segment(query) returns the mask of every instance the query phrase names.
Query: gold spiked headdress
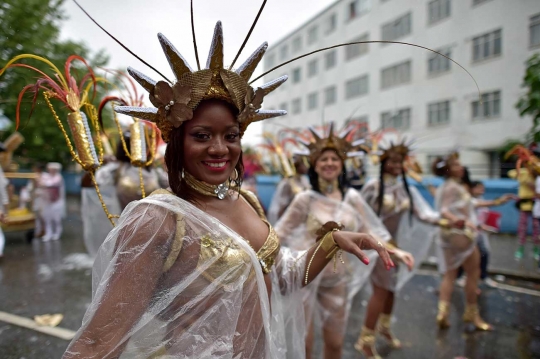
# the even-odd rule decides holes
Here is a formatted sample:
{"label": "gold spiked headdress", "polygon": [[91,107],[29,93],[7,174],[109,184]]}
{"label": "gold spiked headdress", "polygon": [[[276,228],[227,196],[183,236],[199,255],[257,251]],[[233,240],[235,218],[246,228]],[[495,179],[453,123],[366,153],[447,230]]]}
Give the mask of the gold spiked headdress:
{"label": "gold spiked headdress", "polygon": [[255,89],[248,84],[249,80],[267,49],[268,43],[264,43],[235,71],[225,68],[223,61],[224,53],[223,34],[221,22],[217,22],[207,61],[206,68],[194,72],[187,62],[163,34],[158,34],[158,38],[169,63],[176,77],[176,83],[172,86],[164,81],[157,82],[134,69],[128,68],[129,74],[150,94],[149,98],[155,108],[122,106],[115,107],[115,111],[137,118],[149,120],[156,123],[161,132],[165,142],[169,141],[170,133],[173,128],[178,127],[184,122],[191,119],[194,111],[201,101],[208,99],[221,99],[231,104],[239,110],[238,120],[242,135],[250,123],[284,115],[287,111],[279,110],[262,110],[261,105],[265,96],[277,88],[287,80],[287,76],[283,76],[260,87]]}
{"label": "gold spiked headdress", "polygon": [[309,157],[310,164],[314,165],[316,161],[324,151],[329,149],[334,150],[343,161],[347,160],[349,158],[359,157],[369,152],[369,148],[366,144],[366,140],[362,139],[352,142],[348,141],[347,138],[352,130],[350,127],[338,134],[334,134],[334,124],[331,122],[327,137],[325,136],[312,127],[308,128],[312,135],[312,140],[308,142],[301,140],[299,141],[307,148],[307,152],[298,153]]}

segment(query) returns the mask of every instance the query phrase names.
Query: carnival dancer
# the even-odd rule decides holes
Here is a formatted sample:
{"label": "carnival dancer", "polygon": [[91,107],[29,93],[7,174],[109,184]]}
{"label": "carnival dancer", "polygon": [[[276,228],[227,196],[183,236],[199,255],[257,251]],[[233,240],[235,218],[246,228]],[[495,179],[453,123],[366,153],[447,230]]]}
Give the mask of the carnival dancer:
{"label": "carnival dancer", "polygon": [[536,155],[532,152],[531,148],[536,148],[536,144],[532,144],[529,149],[521,145],[514,146],[505,156],[517,155],[516,169],[508,171],[508,177],[518,180],[519,185],[518,190],[518,200],[516,205],[520,213],[518,227],[518,233],[519,245],[514,255],[516,259],[521,260],[524,256],[525,247],[527,236],[529,218],[531,219],[532,225],[533,256],[535,260],[540,260],[540,220],[533,215],[533,208],[536,195],[535,180],[540,173],[540,161]]}
{"label": "carnival dancer", "polygon": [[416,179],[421,179],[419,166],[410,155],[412,140],[389,141],[388,137],[383,139],[387,144],[382,143],[377,153],[372,154],[380,165],[380,172],[379,177],[371,180],[363,187],[361,194],[369,205],[377,214],[392,237],[391,245],[398,247],[406,251],[403,257],[404,266],[398,266],[388,271],[384,269],[384,264],[378,261],[371,275],[373,290],[372,295],[368,303],[363,327],[355,348],[364,354],[366,358],[380,358],[375,346],[377,333],[386,339],[392,348],[401,348],[401,343],[391,331],[392,315],[396,293],[406,282],[413,275],[412,270],[427,254],[436,234],[436,226],[449,227],[450,221],[441,218],[429,205],[416,188],[408,184],[407,177],[411,176]]}
{"label": "carnival dancer", "polygon": [[445,178],[445,182],[437,189],[435,201],[437,209],[443,218],[457,224],[464,223],[462,228],[441,229],[439,239],[438,251],[439,257],[439,270],[443,276],[440,288],[437,321],[440,330],[449,327],[450,301],[459,267],[462,266],[467,276],[465,287],[466,305],[463,317],[464,322],[471,323],[475,329],[486,331],[493,330],[493,327],[481,318],[477,302],[477,288],[480,275],[480,254],[477,247],[478,227],[478,222],[472,197],[465,187],[460,183],[463,176],[463,169],[457,153],[453,153],[445,158],[438,158],[434,161],[432,170],[435,175]]}
{"label": "carnival dancer", "polygon": [[45,233],[42,239],[43,241],[56,240],[60,239],[62,232],[62,220],[65,216],[65,187],[63,178],[61,174],[62,165],[60,163],[52,162],[47,164],[47,172],[43,173],[40,179],[39,186],[43,190],[42,215],[45,225]]}
{"label": "carnival dancer", "polygon": [[268,213],[268,219],[271,223],[275,224],[283,214],[294,198],[299,193],[310,188],[309,182],[306,176],[308,169],[302,157],[294,154],[293,159],[294,173],[288,173],[284,171],[282,180],[280,181],[272,198]]}
{"label": "carnival dancer", "polygon": [[[363,249],[375,249],[385,260],[389,268],[393,265],[386,250],[367,234],[346,232],[330,225],[319,241],[302,253],[280,247],[279,240],[252,194],[240,190],[243,171],[241,157],[241,137],[250,123],[282,115],[284,111],[268,111],[260,109],[264,97],[285,81],[286,76],[255,89],[247,83],[268,46],[265,42],[236,72],[224,67],[222,25],[216,25],[206,68],[193,70],[168,40],[160,34],[159,39],[177,80],[173,87],[166,81],[157,82],[131,68],[130,73],[150,94],[153,108],[115,107],[118,112],[157,123],[167,147],[165,159],[169,176],[170,190],[160,190],[146,198],[129,204],[102,246],[94,265],[93,299],[85,315],[82,326],[67,349],[64,358],[99,358],[123,356],[133,358],[165,357],[200,358],[302,358],[304,337],[302,309],[298,310],[300,288],[314,279],[339,250],[348,251],[365,260]],[[295,342],[296,351],[286,352],[286,341]]]}
{"label": "carnival dancer", "polygon": [[[344,163],[347,158],[358,156],[369,150],[361,140],[351,143],[346,140],[348,130],[335,134],[331,123],[329,132],[326,136],[312,129],[313,141],[305,144],[308,150],[303,154],[309,158],[310,166],[308,172],[312,189],[298,193],[276,225],[276,231],[282,243],[292,249],[303,250],[309,249],[317,238],[319,228],[326,222],[331,221],[339,222],[348,231],[370,233],[382,247],[391,237],[369,206],[364,202],[359,192],[347,186]],[[324,358],[341,358],[345,330],[352,299],[365,282],[373,265],[368,268],[359,268],[357,261],[352,261],[347,257],[342,259],[346,264],[327,267],[319,278],[305,289],[303,298],[308,329],[306,344],[306,358],[313,357],[313,339],[316,332],[321,331],[324,341]],[[396,254],[401,259],[408,255],[397,249]],[[376,257],[371,257],[373,264]]]}

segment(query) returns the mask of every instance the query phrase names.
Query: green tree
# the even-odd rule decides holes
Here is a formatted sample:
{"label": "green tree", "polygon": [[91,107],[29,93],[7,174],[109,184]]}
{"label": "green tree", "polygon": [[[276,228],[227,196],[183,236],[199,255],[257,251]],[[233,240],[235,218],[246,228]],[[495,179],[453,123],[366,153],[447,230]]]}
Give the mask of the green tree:
{"label": "green tree", "polygon": [[531,116],[533,123],[531,130],[528,135],[526,142],[532,141],[536,142],[540,141],[540,54],[536,53],[528,59],[522,87],[526,88],[527,92],[520,98],[515,107],[519,110],[520,116]]}
{"label": "green tree", "polygon": [[[108,61],[108,57],[102,50],[93,54],[84,43],[69,41],[63,41],[59,39],[61,22],[66,19],[61,6],[64,0],[3,0],[0,5],[0,68],[4,66],[11,58],[20,54],[30,53],[47,58],[62,70],[65,62],[69,56],[75,54],[87,59],[91,66],[104,66]],[[24,166],[36,162],[60,161],[65,165],[71,163],[71,157],[62,134],[59,129],[41,94],[37,97],[37,101],[30,118],[33,93],[28,93],[24,98],[21,108],[21,123],[18,131],[25,137],[25,141],[16,152],[16,161]],[[16,104],[19,93],[24,86],[35,82],[37,74],[29,69],[13,68],[6,71],[0,79],[0,109],[6,117],[14,121],[16,117]],[[60,118],[65,121],[68,112],[63,104],[54,101],[55,108]],[[47,66],[37,61],[23,60],[23,62],[48,72]],[[6,138],[9,134],[15,130],[14,126],[3,134],[2,138]]]}

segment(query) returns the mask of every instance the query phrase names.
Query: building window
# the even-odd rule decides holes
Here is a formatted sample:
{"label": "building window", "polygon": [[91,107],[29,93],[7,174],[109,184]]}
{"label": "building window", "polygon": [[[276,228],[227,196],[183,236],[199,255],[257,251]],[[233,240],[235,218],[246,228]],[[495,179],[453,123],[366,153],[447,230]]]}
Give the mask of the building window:
{"label": "building window", "polygon": [[491,0],[472,0],[472,5],[475,6],[481,4],[485,2],[486,2]]}
{"label": "building window", "polygon": [[336,50],[332,50],[325,53],[325,69],[330,69],[336,66],[337,62],[337,54]]}
{"label": "building window", "polygon": [[501,100],[500,91],[493,91],[495,92],[486,93],[482,94],[482,103],[479,101],[472,101],[472,116],[473,120],[477,120],[495,118],[500,116],[500,112]]}
{"label": "building window", "polygon": [[384,89],[402,84],[407,83],[411,81],[411,61],[409,60],[404,62],[381,70],[381,89]]}
{"label": "building window", "polygon": [[433,0],[428,3],[428,24],[432,24],[439,21],[444,19],[450,17],[451,13],[451,0]]}
{"label": "building window", "polygon": [[299,114],[301,111],[301,98],[295,98],[297,99],[293,99],[292,102],[291,106],[292,108],[292,114]]}
{"label": "building window", "polygon": [[530,18],[530,45],[531,47],[540,45],[540,14],[537,15]]}
{"label": "building window", "polygon": [[280,59],[282,60],[286,60],[288,56],[288,45],[283,45],[280,49]]}
{"label": "building window", "polygon": [[337,15],[336,13],[332,13],[327,19],[325,34],[327,35],[331,33],[336,29],[337,25]]}
{"label": "building window", "polygon": [[283,110],[288,112],[288,104],[285,102],[284,102],[280,104],[279,107],[280,110]]}
{"label": "building window", "polygon": [[316,42],[318,37],[318,26],[314,25],[316,26],[312,26],[308,31],[308,36],[307,41],[308,45],[312,44]]}
{"label": "building window", "polygon": [[473,61],[475,62],[498,56],[502,53],[502,30],[500,29],[495,31],[473,38]]}
{"label": "building window", "polygon": [[337,89],[335,86],[331,86],[324,89],[324,103],[325,105],[329,105],[334,104],[337,100]]}
{"label": "building window", "polygon": [[299,36],[297,36],[297,37],[293,39],[292,44],[292,52],[295,53],[299,52],[301,50],[302,44],[302,38]]}
{"label": "building window", "polygon": [[345,99],[349,99],[361,96],[367,94],[369,90],[369,80],[368,75],[364,75],[350,80],[345,83]]}
{"label": "building window", "polygon": [[410,12],[386,24],[382,25],[382,41],[393,41],[400,38],[405,36],[411,33],[412,29],[412,15]]}
{"label": "building window", "polygon": [[[368,49],[369,44],[357,44],[353,45],[349,45],[345,47],[345,61],[349,61],[362,55],[367,53],[369,48]],[[351,41],[352,42],[368,41],[369,39],[369,34],[366,34],[362,36]]]}
{"label": "building window", "polygon": [[392,128],[398,130],[406,130],[410,128],[410,122],[411,108],[406,108],[395,112],[383,112],[381,115],[381,126],[383,129]]}
{"label": "building window", "polygon": [[298,67],[298,68],[293,69],[292,76],[292,80],[293,84],[295,83],[299,83],[301,80],[301,68]]}
{"label": "building window", "polygon": [[317,108],[318,102],[318,94],[317,92],[313,92],[313,93],[308,94],[308,104],[307,106],[308,110],[312,110],[316,108]]}
{"label": "building window", "polygon": [[354,0],[349,2],[347,20],[351,20],[364,14],[370,10],[371,8],[371,4],[372,0]]}
{"label": "building window", "polygon": [[275,64],[275,55],[276,54],[272,53],[268,55],[265,60],[266,62],[266,67],[267,69],[272,68]]}
{"label": "building window", "polygon": [[318,74],[318,59],[314,59],[308,62],[308,77],[312,77]]}
{"label": "building window", "polygon": [[450,101],[444,101],[428,104],[428,125],[433,126],[445,124],[449,123],[451,114],[450,109]]}
{"label": "building window", "polygon": [[[428,60],[428,75],[434,75],[445,72],[450,70],[451,66],[451,61],[443,56],[434,53],[430,53]],[[446,49],[439,50],[437,51],[446,56],[451,57],[451,48]]]}

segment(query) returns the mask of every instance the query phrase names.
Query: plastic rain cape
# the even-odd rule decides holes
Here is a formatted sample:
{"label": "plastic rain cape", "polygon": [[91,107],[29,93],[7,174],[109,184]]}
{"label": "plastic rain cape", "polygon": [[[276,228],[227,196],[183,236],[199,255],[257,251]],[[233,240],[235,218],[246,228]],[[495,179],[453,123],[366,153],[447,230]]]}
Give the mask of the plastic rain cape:
{"label": "plastic rain cape", "polygon": [[304,190],[308,189],[310,186],[308,181],[304,175],[300,177],[283,178],[279,183],[275,191],[270,205],[268,211],[268,221],[274,226],[286,209],[290,204],[294,198],[294,196]]}
{"label": "plastic rain cape", "polygon": [[[415,268],[410,272],[405,265],[397,263],[397,267],[387,271],[381,260],[377,258],[377,263],[371,277],[374,284],[389,291],[395,292],[402,288],[407,281],[414,276],[415,271],[427,256],[430,248],[437,236],[439,229],[435,225],[440,218],[439,214],[435,212],[415,187],[410,186],[409,190],[412,198],[413,214],[410,218],[410,208],[411,204],[403,183],[400,179],[392,183],[386,182],[384,186],[383,203],[380,215],[381,219],[391,235],[395,243],[399,248],[412,254],[415,259]],[[380,180],[372,178],[362,189],[362,195],[370,206],[377,212]]]}
{"label": "plastic rain cape", "polygon": [[[475,249],[478,232],[467,229],[464,230],[452,228],[454,229],[441,229],[438,241],[437,251],[439,267],[439,272],[444,273],[449,270],[459,268],[465,260]],[[458,217],[472,222],[473,224],[478,225],[477,217],[471,195],[468,192],[463,185],[452,179],[447,179],[437,190],[435,201],[436,208],[441,212],[447,211]]]}
{"label": "plastic rain cape", "polygon": [[[82,326],[69,346],[63,358],[209,358],[213,359],[234,358],[303,358],[305,332],[300,290],[306,257],[282,247],[271,272],[264,277],[254,251],[247,242],[232,230],[186,201],[161,190],[143,200],[133,202],[126,207],[117,225],[109,234],[100,249],[93,268],[93,299],[84,317]],[[296,344],[290,346],[296,351],[286,353],[286,339]],[[271,283],[268,294],[265,278]]]}
{"label": "plastic rain cape", "polygon": [[[109,212],[114,215],[119,215],[128,203],[142,198],[140,187],[139,169],[127,163],[123,163],[114,162],[106,165],[96,171],[96,180],[99,185],[101,194]],[[103,210],[101,203],[94,188],[82,188],[81,194],[82,200],[82,207],[81,211],[83,222],[83,235],[86,248],[91,257],[95,257],[99,248],[112,228],[111,224]],[[162,179],[155,168],[149,171],[145,170],[142,171],[146,194],[149,194],[159,188],[165,188],[168,186],[167,181]]]}
{"label": "plastic rain cape", "polygon": [[[312,190],[305,191],[297,194],[292,202],[276,225],[276,231],[283,245],[287,246],[295,250],[304,250],[310,248],[316,241],[315,233],[325,222],[332,221],[341,222],[345,230],[350,231],[368,233],[383,242],[389,240],[390,236],[382,223],[356,190],[348,188],[343,201],[339,202],[328,198]],[[348,253],[343,253],[344,265],[338,259],[334,269],[334,265],[331,261],[316,279],[303,289],[303,299],[306,318],[308,325],[314,322],[315,331],[319,331],[321,325],[343,334],[345,330],[349,312],[353,297],[362,287],[368,279],[377,255],[375,251],[366,252],[370,259],[370,265],[366,266],[356,257]]]}

